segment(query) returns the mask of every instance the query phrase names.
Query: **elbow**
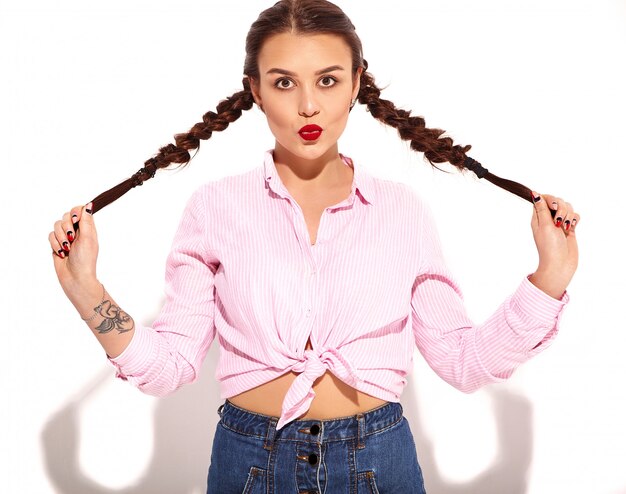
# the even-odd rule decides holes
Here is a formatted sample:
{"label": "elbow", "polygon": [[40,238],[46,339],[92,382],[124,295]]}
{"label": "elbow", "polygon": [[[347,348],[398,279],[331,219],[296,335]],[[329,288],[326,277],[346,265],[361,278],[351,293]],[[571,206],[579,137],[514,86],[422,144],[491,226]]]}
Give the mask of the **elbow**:
{"label": "elbow", "polygon": [[482,387],[482,385],[477,383],[473,381],[461,381],[457,382],[451,382],[450,384],[458,390],[465,394],[472,394]]}
{"label": "elbow", "polygon": [[482,369],[482,371],[474,373],[462,374],[452,376],[450,379],[445,379],[448,383],[458,390],[466,394],[471,394],[489,384],[502,382],[509,378],[512,372],[496,375],[489,373],[486,369]]}
{"label": "elbow", "polygon": [[451,386],[465,394],[472,394],[490,382],[493,382],[494,378],[488,374],[480,373],[480,374],[464,372],[459,372],[452,375],[445,379]]}
{"label": "elbow", "polygon": [[157,387],[148,382],[147,384],[140,384],[136,386],[138,390],[147,395],[152,396],[158,398],[163,398],[168,396],[172,394],[177,388],[171,388]]}

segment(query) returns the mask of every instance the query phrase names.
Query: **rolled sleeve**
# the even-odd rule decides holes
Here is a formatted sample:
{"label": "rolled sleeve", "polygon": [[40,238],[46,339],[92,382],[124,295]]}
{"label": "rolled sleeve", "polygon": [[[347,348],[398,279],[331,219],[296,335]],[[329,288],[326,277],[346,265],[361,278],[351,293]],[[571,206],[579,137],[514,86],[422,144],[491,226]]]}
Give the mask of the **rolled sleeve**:
{"label": "rolled sleeve", "polygon": [[215,299],[214,277],[219,264],[217,253],[209,249],[206,244],[206,207],[202,187],[194,193],[188,202],[179,225],[166,263],[165,286],[166,300],[152,326],[137,325],[129,345],[119,356],[107,359],[116,369],[116,376],[131,383],[147,394],[162,396],[170,393],[182,385],[197,380],[199,368],[216,334],[214,321]]}
{"label": "rolled sleeve", "polygon": [[414,338],[418,348],[431,368],[448,383],[464,392],[471,392],[488,383],[499,382],[510,377],[517,367],[548,347],[557,335],[560,317],[570,297],[566,292],[559,301],[539,289],[526,277],[515,291],[481,324],[474,324],[468,316],[460,289],[444,263],[438,235],[428,208],[424,205],[421,219],[422,239],[417,255],[421,256],[421,267],[414,284],[411,298]]}

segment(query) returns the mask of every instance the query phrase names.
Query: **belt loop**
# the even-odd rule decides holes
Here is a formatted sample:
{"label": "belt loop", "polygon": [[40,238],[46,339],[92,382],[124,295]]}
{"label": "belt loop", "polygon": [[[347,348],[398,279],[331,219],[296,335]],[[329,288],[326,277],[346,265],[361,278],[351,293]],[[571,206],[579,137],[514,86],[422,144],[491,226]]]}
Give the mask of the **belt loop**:
{"label": "belt loop", "polygon": [[365,449],[365,418],[363,413],[358,413],[355,417],[357,421],[357,449]]}
{"label": "belt loop", "polygon": [[218,407],[217,412],[220,417],[221,418],[223,414],[222,411],[224,407],[225,403],[222,404]]}
{"label": "belt loop", "polygon": [[264,444],[264,449],[272,450],[273,445],[276,433],[277,418],[271,417],[268,422],[267,432]]}

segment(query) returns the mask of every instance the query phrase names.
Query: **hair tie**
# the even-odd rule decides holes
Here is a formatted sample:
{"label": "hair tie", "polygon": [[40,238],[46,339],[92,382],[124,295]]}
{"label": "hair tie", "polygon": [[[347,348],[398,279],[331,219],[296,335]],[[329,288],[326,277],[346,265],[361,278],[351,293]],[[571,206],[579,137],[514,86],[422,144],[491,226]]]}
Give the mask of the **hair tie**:
{"label": "hair tie", "polygon": [[133,188],[139,186],[143,185],[144,181],[150,179],[148,178],[153,178],[156,172],[156,167],[152,164],[151,164],[139,169],[136,173],[132,175],[131,179]]}
{"label": "hair tie", "polygon": [[488,169],[484,168],[479,162],[468,156],[466,156],[464,163],[464,167],[472,171],[476,174],[479,179],[484,177],[488,173]]}

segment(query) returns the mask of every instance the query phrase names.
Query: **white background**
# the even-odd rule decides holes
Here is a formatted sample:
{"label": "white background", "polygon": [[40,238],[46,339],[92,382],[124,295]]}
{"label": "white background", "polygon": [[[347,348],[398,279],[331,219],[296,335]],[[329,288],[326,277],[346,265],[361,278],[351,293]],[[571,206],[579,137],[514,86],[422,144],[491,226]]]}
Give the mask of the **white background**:
{"label": "white background", "polygon": [[[220,396],[214,377],[218,343],[210,349],[200,381],[162,400],[146,396],[115,378],[102,350],[62,293],[53,271],[47,234],[61,214],[130,176],[175,133],[186,131],[221,99],[240,89],[245,33],[260,11],[273,2],[146,1],[124,2],[30,1],[0,3],[0,177],[2,357],[0,361],[0,491],[10,493],[203,493]],[[458,143],[474,145],[470,154],[496,174],[568,199],[583,216],[579,227],[580,267],[569,289],[571,301],[561,321],[561,332],[552,347],[518,370],[510,380],[466,396],[446,385],[424,364],[416,349],[415,370],[401,399],[414,434],[429,493],[626,493],[626,407],[623,304],[624,248],[619,241],[625,223],[621,200],[624,184],[626,3],[618,0],[378,2],[339,1],[358,29],[371,70],[388,99],[425,117],[428,126],[444,128]],[[428,199],[435,213],[448,260],[463,289],[468,310],[476,322],[485,319],[536,265],[537,258],[529,226],[532,205],[475,178],[433,170],[400,140],[357,105],[339,149],[375,175],[408,182]],[[99,277],[121,306],[140,322],[150,324],[162,302],[164,261],[184,204],[198,184],[261,165],[263,151],[274,145],[262,115],[256,108],[203,145],[187,171],[165,172],[96,215],[100,240]]]}

